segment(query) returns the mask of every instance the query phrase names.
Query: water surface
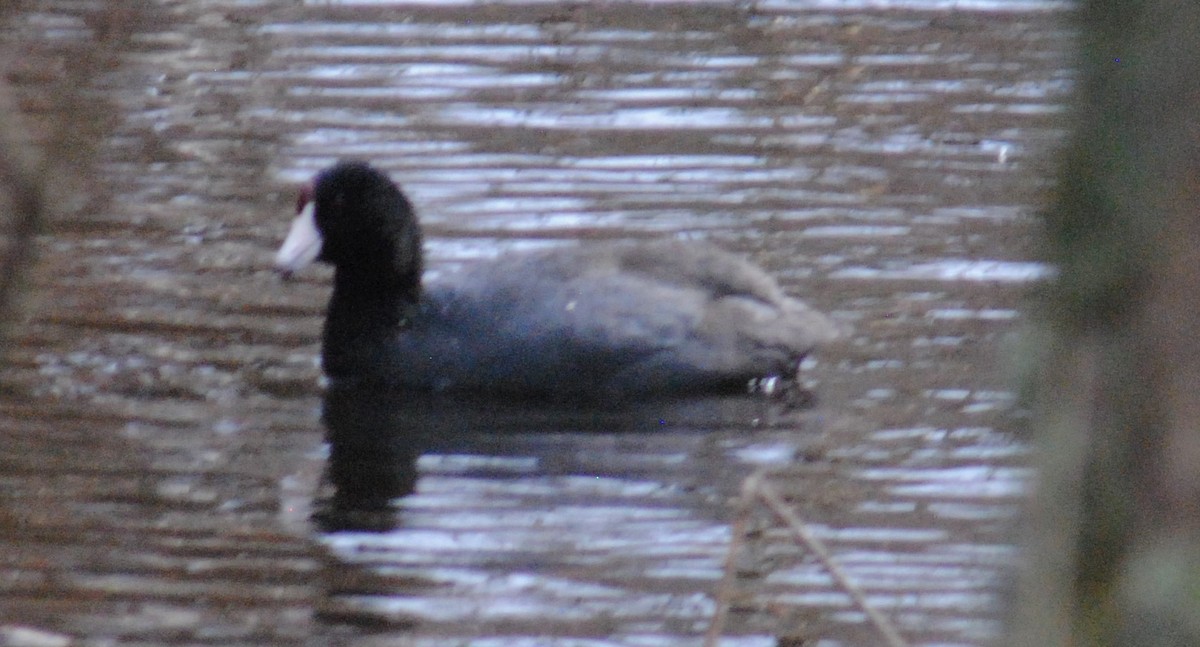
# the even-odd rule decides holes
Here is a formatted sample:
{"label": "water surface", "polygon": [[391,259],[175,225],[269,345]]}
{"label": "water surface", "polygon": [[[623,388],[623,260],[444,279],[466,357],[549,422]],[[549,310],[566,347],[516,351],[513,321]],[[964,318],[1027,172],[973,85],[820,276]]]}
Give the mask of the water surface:
{"label": "water surface", "polygon": [[[95,164],[63,218],[44,236],[30,304],[1,380],[0,625],[101,644],[699,645],[716,610],[743,478],[760,468],[779,472],[771,481],[913,644],[980,645],[995,635],[999,582],[1014,564],[1010,523],[1028,479],[1002,366],[1024,288],[1051,273],[1032,258],[1033,216],[1047,181],[1069,82],[1062,2],[1019,2],[497,3],[209,1],[134,5],[110,13],[100,4],[44,0],[7,12],[0,39],[23,106],[48,133],[84,115],[100,126],[76,130],[80,146],[95,139]],[[786,287],[855,331],[845,343],[820,351],[804,376],[819,402],[808,410],[635,420],[652,428],[574,430],[560,419],[516,416],[513,429],[423,447],[411,463],[414,492],[388,512],[332,527],[319,521],[330,500],[316,349],[329,272],[316,269],[285,285],[269,269],[294,205],[296,183],[343,156],[368,158],[405,185],[425,223],[431,272],[511,251],[605,239],[667,237],[714,242],[763,264]],[[723,645],[878,645],[860,610],[760,502],[744,518]],[[109,61],[79,86],[67,73],[73,60]],[[94,114],[54,109],[68,93]]]}

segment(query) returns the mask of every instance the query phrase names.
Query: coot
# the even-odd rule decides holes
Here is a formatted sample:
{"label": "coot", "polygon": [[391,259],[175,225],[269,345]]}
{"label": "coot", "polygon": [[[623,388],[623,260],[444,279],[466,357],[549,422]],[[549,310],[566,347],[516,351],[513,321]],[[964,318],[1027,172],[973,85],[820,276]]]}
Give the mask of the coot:
{"label": "coot", "polygon": [[839,329],[827,317],[785,294],[773,279],[753,264],[709,245],[669,241],[634,244],[605,243],[503,256],[448,273],[423,285],[422,235],[412,207],[399,188],[383,173],[364,162],[344,161],[322,171],[301,192],[298,214],[275,262],[285,276],[318,259],[335,266],[333,289],[323,333],[322,366],[331,381],[368,380],[406,389],[556,399],[614,399],[666,394],[705,393],[742,389],[755,377],[794,378],[800,360],[818,344],[836,339]]}

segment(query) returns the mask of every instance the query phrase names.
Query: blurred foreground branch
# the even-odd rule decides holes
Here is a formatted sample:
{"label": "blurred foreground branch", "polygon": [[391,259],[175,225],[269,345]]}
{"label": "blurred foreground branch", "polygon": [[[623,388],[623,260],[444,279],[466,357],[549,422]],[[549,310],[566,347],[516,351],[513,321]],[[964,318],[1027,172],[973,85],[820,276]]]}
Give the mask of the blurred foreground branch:
{"label": "blurred foreground branch", "polygon": [[1034,427],[1042,444],[1040,482],[1028,530],[1027,570],[1018,591],[1016,615],[1008,645],[1200,645],[1200,212],[1200,77],[1194,72],[1200,59],[1200,4],[1155,0],[1091,0],[1080,5],[1081,75],[1072,137],[1063,166],[1055,202],[1047,215],[1047,255],[1061,273],[1037,300],[1037,367],[1031,378]]}
{"label": "blurred foreground branch", "polygon": [[31,130],[25,125],[10,88],[0,80],[0,152],[0,208],[6,216],[3,234],[3,247],[0,253],[0,339],[5,339],[16,308],[16,303],[25,273],[31,264],[35,245],[35,237],[47,219],[48,204],[44,176],[44,160],[29,136]]}
{"label": "blurred foreground branch", "polygon": [[0,2],[0,340],[8,340],[26,280],[36,255],[36,235],[63,218],[84,219],[105,200],[103,187],[90,172],[99,146],[115,122],[111,106],[96,81],[120,65],[122,49],[137,23],[143,4],[111,0],[61,8],[66,16],[76,19],[86,27],[78,38],[50,38],[44,24],[35,19],[39,2]]}

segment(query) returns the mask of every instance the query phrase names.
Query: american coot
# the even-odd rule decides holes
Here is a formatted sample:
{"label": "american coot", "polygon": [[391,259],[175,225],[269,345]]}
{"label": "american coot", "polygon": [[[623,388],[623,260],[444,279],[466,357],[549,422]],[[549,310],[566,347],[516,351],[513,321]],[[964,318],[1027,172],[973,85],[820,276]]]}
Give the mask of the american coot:
{"label": "american coot", "polygon": [[836,338],[839,330],[828,318],[787,295],[763,270],[735,256],[706,245],[669,241],[635,244],[605,243],[506,256],[473,264],[422,285],[422,236],[410,203],[385,174],[363,162],[344,161],[322,171],[301,192],[296,219],[276,258],[277,268],[287,276],[316,259],[336,266],[323,337],[323,368],[331,380],[366,379],[405,389],[559,399],[606,399],[664,394],[705,393],[742,389],[755,377],[794,377],[800,360],[816,345]]}

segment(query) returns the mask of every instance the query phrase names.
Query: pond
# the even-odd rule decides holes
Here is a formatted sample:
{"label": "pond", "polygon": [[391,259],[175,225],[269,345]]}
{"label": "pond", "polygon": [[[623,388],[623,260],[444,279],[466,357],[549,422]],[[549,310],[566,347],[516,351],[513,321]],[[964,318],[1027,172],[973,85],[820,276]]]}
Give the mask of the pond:
{"label": "pond", "polygon": [[[6,12],[0,44],[12,56],[5,75],[42,141],[66,131],[72,144],[55,154],[82,161],[59,189],[63,214],[38,241],[40,257],[0,381],[0,629],[11,639],[110,644],[700,645],[719,614],[723,645],[870,645],[881,641],[862,609],[760,496],[742,497],[743,480],[758,472],[912,645],[983,645],[996,636],[1003,582],[1016,559],[1011,526],[1029,477],[1011,385],[1022,294],[1050,271],[1034,259],[1037,208],[1049,187],[1070,83],[1065,5],[1054,2],[453,2],[213,0],[121,6],[42,0]],[[406,188],[424,224],[429,271],[436,273],[503,253],[605,240],[665,238],[711,242],[760,263],[786,287],[854,332],[806,361],[803,378],[816,403],[802,408],[752,396],[592,414],[486,409],[364,481],[411,493],[370,514],[343,516],[330,482],[317,351],[330,274],[320,267],[281,283],[270,264],[294,210],[297,183],[342,157],[368,158]],[[389,423],[426,431],[465,408],[411,412],[397,403]]]}

